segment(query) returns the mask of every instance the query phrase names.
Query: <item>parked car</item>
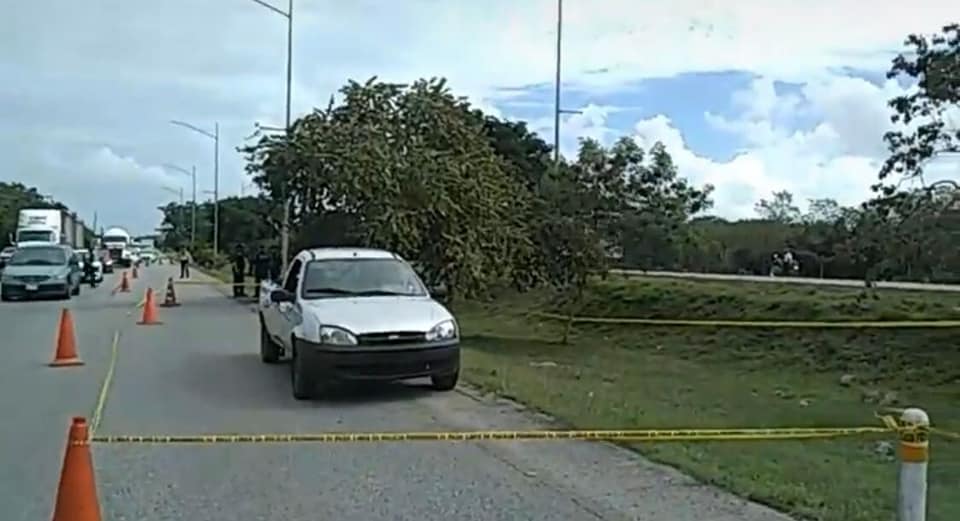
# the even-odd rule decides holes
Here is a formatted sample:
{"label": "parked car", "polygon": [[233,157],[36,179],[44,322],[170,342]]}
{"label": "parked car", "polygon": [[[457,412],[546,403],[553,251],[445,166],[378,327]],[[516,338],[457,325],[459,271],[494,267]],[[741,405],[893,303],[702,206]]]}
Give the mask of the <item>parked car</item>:
{"label": "parked car", "polygon": [[25,298],[51,296],[67,299],[74,295],[80,295],[81,274],[78,256],[67,246],[37,243],[18,248],[9,261],[0,278],[0,299],[5,301],[16,298]]}
{"label": "parked car", "polygon": [[[86,249],[74,250],[79,259],[79,264],[82,276],[82,282],[91,282],[86,275],[85,264],[90,252]],[[93,265],[94,267],[94,281],[92,282],[98,283],[102,282],[104,278],[102,261],[98,258],[94,257]]]}
{"label": "parked car", "polygon": [[301,251],[292,261],[280,285],[266,280],[260,286],[259,316],[261,327],[260,352],[264,363],[275,363],[285,356],[289,356],[292,392],[295,399],[310,399],[319,387],[340,380],[402,380],[429,376],[435,390],[448,391],[456,387],[460,369],[459,326],[450,311],[434,299],[412,267],[398,255],[384,250],[343,248],[320,248]]}

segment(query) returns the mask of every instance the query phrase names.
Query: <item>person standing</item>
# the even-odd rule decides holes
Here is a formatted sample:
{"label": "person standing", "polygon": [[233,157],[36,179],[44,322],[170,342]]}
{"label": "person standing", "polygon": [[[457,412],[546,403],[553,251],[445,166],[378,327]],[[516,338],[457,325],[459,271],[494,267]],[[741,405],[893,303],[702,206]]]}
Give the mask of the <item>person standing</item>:
{"label": "person standing", "polygon": [[260,285],[263,280],[268,279],[271,275],[272,261],[271,257],[267,252],[265,248],[261,245],[258,249],[252,263],[253,267],[253,273],[255,281],[254,294],[255,299],[260,297]]}
{"label": "person standing", "polygon": [[186,248],[182,248],[179,256],[180,266],[180,279],[189,278],[190,276],[190,272],[189,268],[191,261],[190,253]]}
{"label": "person standing", "polygon": [[246,265],[247,261],[243,246],[238,244],[236,247],[233,259],[233,294],[234,298],[245,297],[245,289],[243,285],[245,281]]}

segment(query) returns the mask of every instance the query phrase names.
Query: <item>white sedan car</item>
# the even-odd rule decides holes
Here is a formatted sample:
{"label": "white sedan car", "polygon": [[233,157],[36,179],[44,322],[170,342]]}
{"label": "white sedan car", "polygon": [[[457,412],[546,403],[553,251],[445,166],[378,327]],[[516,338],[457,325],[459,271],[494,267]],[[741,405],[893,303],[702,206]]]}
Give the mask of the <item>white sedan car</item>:
{"label": "white sedan car", "polygon": [[296,399],[310,399],[320,385],[339,380],[400,380],[429,377],[435,390],[448,391],[456,387],[460,370],[459,327],[454,317],[447,308],[435,300],[410,265],[397,255],[384,250],[345,248],[319,248],[302,251],[292,260],[281,286],[267,280],[261,284],[259,310],[261,329],[261,359],[267,363],[275,363],[286,354],[290,357],[292,393]]}

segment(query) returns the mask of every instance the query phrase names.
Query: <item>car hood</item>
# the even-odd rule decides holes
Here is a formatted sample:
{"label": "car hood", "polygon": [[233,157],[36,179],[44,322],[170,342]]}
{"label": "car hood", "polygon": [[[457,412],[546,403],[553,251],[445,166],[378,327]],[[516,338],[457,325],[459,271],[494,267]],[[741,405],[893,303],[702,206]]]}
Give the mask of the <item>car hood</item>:
{"label": "car hood", "polygon": [[453,318],[449,311],[442,305],[428,297],[390,297],[331,298],[302,301],[306,312],[314,313],[321,324],[342,327],[356,334],[361,334],[404,331],[426,332],[439,323]]}
{"label": "car hood", "polygon": [[69,269],[65,266],[49,266],[27,265],[7,265],[4,270],[4,276],[48,276],[46,277],[69,273]]}

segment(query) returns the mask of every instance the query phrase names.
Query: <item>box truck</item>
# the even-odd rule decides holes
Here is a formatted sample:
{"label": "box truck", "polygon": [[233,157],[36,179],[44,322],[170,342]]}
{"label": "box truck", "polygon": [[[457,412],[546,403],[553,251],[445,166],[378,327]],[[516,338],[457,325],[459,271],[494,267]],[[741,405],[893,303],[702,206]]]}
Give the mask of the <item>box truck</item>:
{"label": "box truck", "polygon": [[82,247],[84,225],[75,215],[65,210],[55,209],[24,208],[19,211],[15,242],[18,247],[29,244],[60,244],[78,248]]}

